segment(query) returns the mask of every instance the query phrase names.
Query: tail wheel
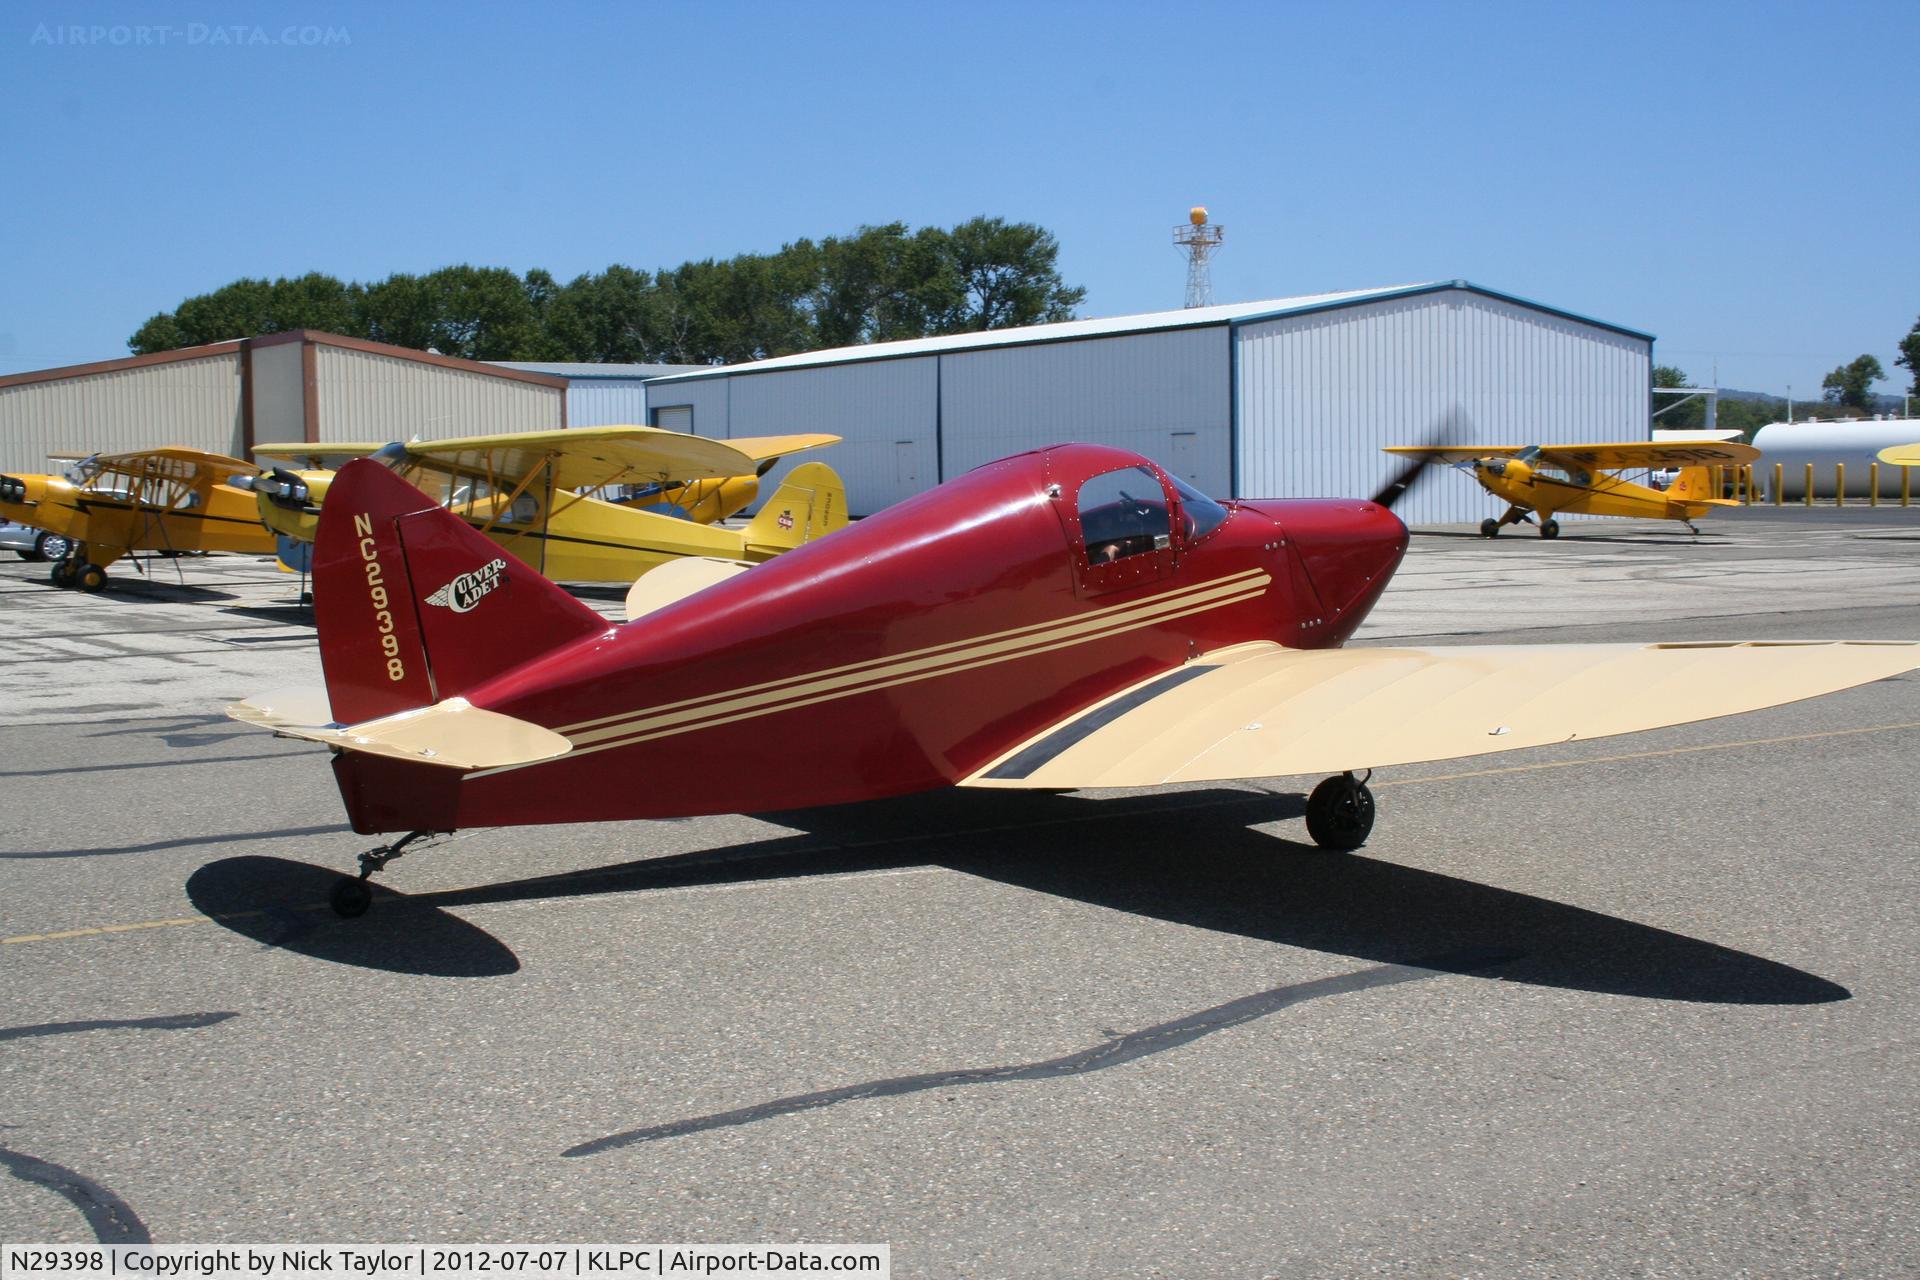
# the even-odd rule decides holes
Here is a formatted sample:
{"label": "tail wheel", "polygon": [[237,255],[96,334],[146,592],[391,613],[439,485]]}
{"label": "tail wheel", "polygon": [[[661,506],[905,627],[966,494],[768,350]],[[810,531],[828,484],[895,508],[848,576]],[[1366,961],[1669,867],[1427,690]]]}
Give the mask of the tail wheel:
{"label": "tail wheel", "polygon": [[1487,518],[1480,523],[1479,530],[1482,537],[1493,538],[1500,532],[1500,522],[1492,518]]}
{"label": "tail wheel", "polygon": [[1551,518],[1546,518],[1541,523],[1539,528],[1540,536],[1545,539],[1553,539],[1559,535],[1560,527],[1557,521]]}
{"label": "tail wheel", "polygon": [[1374,824],[1375,804],[1369,788],[1350,772],[1321,781],[1308,797],[1305,817],[1308,834],[1323,850],[1348,851],[1364,846]]}
{"label": "tail wheel", "polygon": [[99,593],[105,586],[107,579],[106,571],[96,564],[86,563],[78,568],[74,576],[74,583],[83,591],[90,593]]}

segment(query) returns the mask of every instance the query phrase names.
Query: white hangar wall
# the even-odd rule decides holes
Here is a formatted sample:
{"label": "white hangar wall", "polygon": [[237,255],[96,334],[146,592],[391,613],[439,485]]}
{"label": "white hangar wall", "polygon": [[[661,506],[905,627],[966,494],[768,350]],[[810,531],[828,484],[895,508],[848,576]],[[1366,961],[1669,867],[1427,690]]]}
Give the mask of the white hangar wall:
{"label": "white hangar wall", "polygon": [[1212,493],[1227,493],[1231,482],[1229,422],[1229,327],[1218,325],[949,354],[941,357],[941,428],[944,474],[948,479],[1009,454],[1069,441],[1119,446],[1142,453]]}
{"label": "white hangar wall", "polygon": [[[1239,496],[1283,497],[1368,496],[1398,465],[1381,447],[1424,443],[1458,407],[1458,434],[1450,443],[1535,444],[1647,439],[1649,432],[1651,338],[1461,288],[1448,289],[1243,324],[1236,327],[1237,469],[1235,488]],[[1498,503],[1468,477],[1436,470],[1395,509],[1411,524],[1470,522],[1498,512]]]}
{"label": "white hangar wall", "polygon": [[[762,481],[761,493],[770,495],[790,468],[810,459],[830,464],[846,484],[850,512],[865,515],[938,484],[937,421],[938,357],[919,357],[767,373],[725,379],[727,433],[730,438],[825,431],[844,437],[841,443],[785,460]],[[705,435],[696,412],[695,431]]]}

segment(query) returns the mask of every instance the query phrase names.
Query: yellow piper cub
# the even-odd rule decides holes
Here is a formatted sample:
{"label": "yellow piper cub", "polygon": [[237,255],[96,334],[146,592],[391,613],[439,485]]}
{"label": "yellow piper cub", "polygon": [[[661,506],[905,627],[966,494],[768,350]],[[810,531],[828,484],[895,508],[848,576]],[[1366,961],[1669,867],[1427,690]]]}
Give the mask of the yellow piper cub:
{"label": "yellow piper cub", "polygon": [[[1495,537],[1503,526],[1528,521],[1538,512],[1540,537],[1556,538],[1561,530],[1554,516],[1561,512],[1680,521],[1697,534],[1693,521],[1717,507],[1740,505],[1718,495],[1714,468],[1751,464],[1761,453],[1749,445],[1704,438],[1699,440],[1520,446],[1388,446],[1384,452],[1468,469],[1484,489],[1511,504],[1498,519],[1488,518],[1479,525],[1482,536]],[[1675,481],[1664,491],[1627,480],[1619,472],[1633,469],[1679,467]]]}
{"label": "yellow piper cub", "polygon": [[[687,556],[755,563],[825,535],[847,523],[844,486],[832,469],[818,462],[798,465],[743,529],[698,522],[693,513],[715,521],[754,498],[759,474],[781,456],[839,440],[833,435],[807,435],[725,441],[638,426],[603,426],[402,443],[274,444],[255,447],[260,458],[309,463],[373,455],[521,561],[556,581],[629,583],[658,565]],[[257,498],[257,517],[277,533],[311,545],[333,471],[320,469],[293,471],[277,468],[248,482]],[[632,492],[640,496],[613,502],[594,495]],[[693,507],[686,517],[648,504],[680,510]]]}
{"label": "yellow piper cub", "polygon": [[230,485],[233,480],[247,480],[259,471],[251,462],[182,447],[164,447],[128,453],[90,456],[76,463],[73,479],[52,475],[0,476],[0,517],[66,536],[72,546],[67,556],[53,564],[49,578],[55,585],[99,593],[107,581],[106,568],[133,551],[227,551],[270,555],[277,545],[274,535],[261,525],[252,495]]}

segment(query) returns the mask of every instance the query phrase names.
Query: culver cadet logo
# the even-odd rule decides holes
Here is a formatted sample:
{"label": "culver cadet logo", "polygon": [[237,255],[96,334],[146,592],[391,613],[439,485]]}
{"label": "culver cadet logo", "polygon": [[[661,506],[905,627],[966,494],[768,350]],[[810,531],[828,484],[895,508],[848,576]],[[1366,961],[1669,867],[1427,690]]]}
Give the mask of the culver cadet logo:
{"label": "culver cadet logo", "polygon": [[497,558],[491,562],[474,571],[462,574],[427,597],[425,603],[447,608],[456,613],[464,613],[473,609],[479,601],[505,582],[507,563],[504,558]]}

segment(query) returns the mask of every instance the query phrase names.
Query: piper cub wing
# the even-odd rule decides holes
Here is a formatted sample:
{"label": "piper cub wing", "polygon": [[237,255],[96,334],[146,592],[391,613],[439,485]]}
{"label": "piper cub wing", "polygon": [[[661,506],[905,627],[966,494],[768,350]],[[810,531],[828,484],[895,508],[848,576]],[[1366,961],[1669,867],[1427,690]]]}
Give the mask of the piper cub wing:
{"label": "piper cub wing", "polygon": [[[714,526],[674,513],[593,496],[634,489],[657,496],[708,484],[696,506],[710,520],[756,494],[758,473],[795,449],[836,441],[834,436],[794,436],[728,442],[642,426],[604,426],[388,444],[271,444],[255,449],[262,458],[309,462],[376,455],[450,511],[519,559],[555,580],[629,583],[653,567],[687,556],[757,562],[832,531],[846,523],[844,487],[831,469],[817,462],[798,466],[745,529]],[[253,482],[261,518],[275,531],[311,544],[334,473],[278,470]]]}
{"label": "piper cub wing", "polygon": [[1877,457],[1880,461],[1893,465],[1905,467],[1920,467],[1920,443],[1886,447],[1878,452]]}
{"label": "piper cub wing", "polygon": [[36,475],[0,476],[0,516],[67,536],[71,548],[67,557],[52,566],[53,583],[97,592],[106,585],[106,568],[133,551],[228,551],[266,554],[275,550],[274,536],[262,526],[250,495],[233,486],[257,474],[258,467],[243,460],[183,447],[170,446],[147,450],[84,457],[71,468],[72,476]]}
{"label": "piper cub wing", "polygon": [[[1560,530],[1557,512],[1678,520],[1698,534],[1691,522],[1715,507],[1739,505],[1719,496],[1717,468],[1749,464],[1761,455],[1751,446],[1710,436],[1686,439],[1588,444],[1431,446],[1388,446],[1385,452],[1422,461],[1463,467],[1489,492],[1510,504],[1500,518],[1482,521],[1481,535],[1493,538],[1505,525],[1532,520],[1537,513],[1541,537],[1555,538]],[[1664,491],[1626,479],[1620,471],[1668,467],[1680,469],[1672,487]]]}

